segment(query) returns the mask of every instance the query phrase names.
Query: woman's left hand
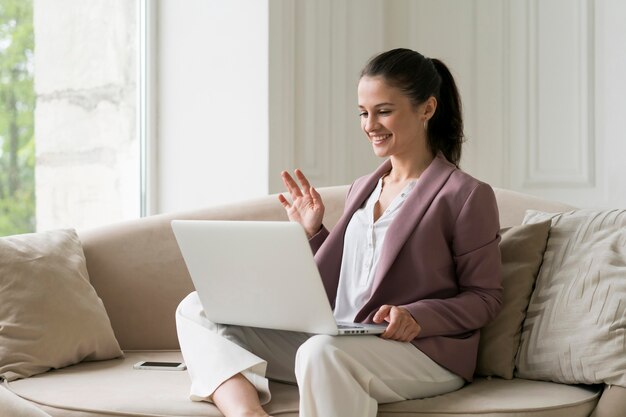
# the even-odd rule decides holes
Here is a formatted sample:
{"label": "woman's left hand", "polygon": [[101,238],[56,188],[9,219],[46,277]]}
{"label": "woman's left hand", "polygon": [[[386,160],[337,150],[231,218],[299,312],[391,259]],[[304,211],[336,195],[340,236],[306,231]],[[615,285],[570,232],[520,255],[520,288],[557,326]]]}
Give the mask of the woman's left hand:
{"label": "woman's left hand", "polygon": [[409,342],[418,336],[421,331],[421,327],[409,312],[409,311],[404,308],[390,305],[383,305],[373,317],[373,321],[378,324],[386,320],[389,324],[386,329],[381,335],[382,338],[404,342]]}

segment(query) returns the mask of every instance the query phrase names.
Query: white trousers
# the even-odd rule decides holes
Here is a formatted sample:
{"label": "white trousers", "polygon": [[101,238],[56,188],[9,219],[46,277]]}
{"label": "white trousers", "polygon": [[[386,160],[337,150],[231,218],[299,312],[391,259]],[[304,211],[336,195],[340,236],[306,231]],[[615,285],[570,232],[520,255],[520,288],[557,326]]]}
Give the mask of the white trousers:
{"label": "white trousers", "polygon": [[262,405],[271,400],[267,379],[298,384],[300,397],[300,417],[376,417],[378,404],[432,396],[454,391],[463,386],[463,379],[435,363],[412,344],[386,340],[376,336],[331,336],[216,324],[206,318],[196,292],[187,296],[180,304],[176,313],[177,330],[183,356],[191,378],[190,398],[195,401],[210,401],[214,391],[229,378],[240,372],[257,388]]}

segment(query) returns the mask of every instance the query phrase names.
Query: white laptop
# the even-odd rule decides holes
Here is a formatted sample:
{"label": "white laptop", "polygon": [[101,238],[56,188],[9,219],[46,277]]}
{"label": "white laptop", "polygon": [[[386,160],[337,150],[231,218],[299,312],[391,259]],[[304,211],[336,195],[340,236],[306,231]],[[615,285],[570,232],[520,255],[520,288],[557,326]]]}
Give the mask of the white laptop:
{"label": "white laptop", "polygon": [[293,222],[174,220],[171,226],[208,319],[216,323],[295,331],[317,334],[339,335],[380,334],[385,330],[385,325],[336,322],[309,244],[303,229],[299,224]]}

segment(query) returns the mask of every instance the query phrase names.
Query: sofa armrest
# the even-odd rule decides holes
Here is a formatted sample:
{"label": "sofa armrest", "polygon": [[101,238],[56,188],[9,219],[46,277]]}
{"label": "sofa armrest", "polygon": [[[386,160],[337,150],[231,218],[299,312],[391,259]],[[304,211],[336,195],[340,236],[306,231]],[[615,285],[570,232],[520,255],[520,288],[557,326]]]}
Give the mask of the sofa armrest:
{"label": "sofa armrest", "polygon": [[51,416],[22,398],[8,390],[4,385],[0,384],[0,408],[2,416],[23,417],[51,417]]}

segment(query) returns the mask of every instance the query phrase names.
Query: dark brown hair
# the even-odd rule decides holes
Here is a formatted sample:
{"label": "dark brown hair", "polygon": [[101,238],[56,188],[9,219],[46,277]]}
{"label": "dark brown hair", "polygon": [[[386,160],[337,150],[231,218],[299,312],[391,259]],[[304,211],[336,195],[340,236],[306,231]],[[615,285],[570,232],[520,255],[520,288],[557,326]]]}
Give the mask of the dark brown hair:
{"label": "dark brown hair", "polygon": [[372,58],[362,70],[361,76],[380,76],[390,85],[400,89],[405,94],[417,105],[422,103],[432,96],[437,100],[437,108],[427,125],[427,131],[428,145],[433,153],[442,152],[447,159],[458,167],[461,157],[462,144],[464,140],[461,100],[453,77],[444,63],[437,59],[430,59],[415,51],[409,49],[397,48],[380,54]]}

